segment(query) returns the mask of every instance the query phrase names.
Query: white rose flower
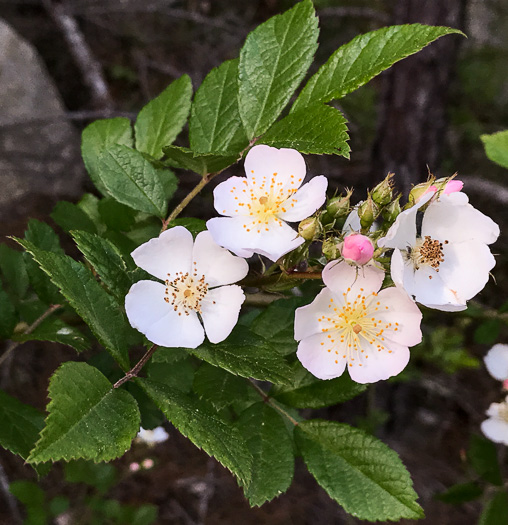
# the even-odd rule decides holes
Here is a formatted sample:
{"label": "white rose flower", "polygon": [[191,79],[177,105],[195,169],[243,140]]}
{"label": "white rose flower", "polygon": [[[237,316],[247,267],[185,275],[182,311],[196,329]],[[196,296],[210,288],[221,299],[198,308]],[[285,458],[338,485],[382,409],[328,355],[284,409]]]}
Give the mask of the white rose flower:
{"label": "white rose flower", "polygon": [[347,366],[352,380],[361,383],[371,383],[399,374],[409,362],[409,347],[418,344],[422,338],[420,324],[422,316],[417,306],[402,289],[391,287],[380,291],[385,272],[373,266],[354,267],[345,262],[332,261],[325,266],[322,276],[326,286],[311,304],[297,309],[295,315],[295,338],[299,343],[297,357],[305,368],[320,379],[330,379],[340,376]]}
{"label": "white rose flower", "polygon": [[490,417],[481,423],[481,429],[485,436],[492,441],[498,443],[502,443],[508,446],[508,396],[503,403],[492,403],[486,413]]}
{"label": "white rose flower", "polygon": [[151,430],[147,430],[141,427],[136,437],[138,441],[145,443],[149,445],[153,445],[164,442],[170,437],[163,427],[159,426]]}
{"label": "white rose flower", "polygon": [[503,381],[508,380],[508,345],[504,344],[495,344],[484,357],[484,361],[487,369],[491,376],[498,380]]}
{"label": "white rose flower", "polygon": [[305,241],[286,222],[300,221],[312,215],[326,200],[327,179],[323,176],[314,177],[309,183],[302,185],[306,172],[305,160],[298,151],[291,149],[279,149],[263,145],[252,147],[245,159],[246,177],[232,177],[217,186],[214,191],[214,205],[217,212],[225,217],[212,218],[207,223],[207,227],[217,243],[242,257],[250,257],[256,252],[274,261],[301,245]]}
{"label": "white rose flower", "polygon": [[487,283],[490,270],[495,266],[495,260],[487,245],[495,242],[499,234],[499,226],[468,203],[468,197],[462,192],[441,195],[430,203],[423,216],[421,235],[417,235],[416,220],[418,209],[435,196],[432,192],[423,196],[415,206],[401,213],[388,231],[386,236],[378,241],[378,246],[394,249],[391,262],[391,274],[394,282],[402,285],[409,294],[418,302],[428,307],[446,311],[457,311],[466,309],[466,301],[476,295]]}
{"label": "white rose flower", "polygon": [[245,277],[248,272],[248,265],[245,260],[235,256],[216,244],[208,231],[199,233],[194,243],[191,233],[183,227],[178,226],[164,232],[158,237],[138,247],[131,255],[137,265],[164,282],[141,280],[132,286],[125,299],[126,314],[131,325],[145,335],[149,341],[161,346],[195,348],[203,342],[205,333],[212,343],[223,341],[230,333],[237,322],[241,306],[245,298],[240,286],[231,284]]}

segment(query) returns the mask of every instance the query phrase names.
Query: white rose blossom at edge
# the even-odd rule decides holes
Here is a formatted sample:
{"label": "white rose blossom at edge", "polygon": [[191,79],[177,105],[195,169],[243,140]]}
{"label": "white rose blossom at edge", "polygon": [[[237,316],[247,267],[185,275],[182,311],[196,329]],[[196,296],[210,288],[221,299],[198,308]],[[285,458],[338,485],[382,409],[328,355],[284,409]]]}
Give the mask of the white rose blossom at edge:
{"label": "white rose blossom at edge", "polygon": [[328,181],[325,176],[317,176],[302,186],[306,171],[305,161],[300,153],[293,149],[279,149],[263,145],[252,147],[245,159],[246,177],[231,177],[217,186],[214,191],[214,206],[217,212],[226,217],[216,217],[207,221],[207,227],[217,243],[242,257],[250,257],[255,253],[261,254],[274,261],[301,245],[305,241],[286,222],[300,221],[312,215],[325,201]]}
{"label": "white rose blossom at edge", "polygon": [[508,344],[496,344],[488,351],[484,358],[484,362],[488,371],[492,377],[503,382],[508,379]]}
{"label": "white rose blossom at edge", "polygon": [[481,429],[485,436],[492,441],[498,443],[502,443],[508,446],[508,396],[503,403],[492,403],[486,413],[490,417],[481,423]]}
{"label": "white rose blossom at edge", "polygon": [[216,244],[208,231],[200,232],[194,241],[191,233],[182,226],[176,226],[137,248],[131,254],[136,264],[163,282],[142,280],[132,286],[125,299],[126,314],[131,325],[145,335],[149,341],[161,346],[195,348],[203,342],[205,333],[212,343],[221,342],[228,336],[237,322],[241,306],[245,297],[240,285],[230,285],[248,274],[248,263],[243,259],[235,256]]}
{"label": "white rose blossom at edge", "polygon": [[416,220],[418,209],[435,196],[432,192],[423,196],[416,205],[402,212],[388,231],[386,236],[378,240],[378,247],[394,248],[391,263],[391,275],[394,282],[400,285],[418,302],[428,307],[446,311],[458,311],[466,309],[466,301],[476,295],[487,283],[490,270],[495,266],[495,260],[487,245],[493,243],[499,235],[499,226],[491,219],[469,204],[467,195],[462,192],[441,195],[430,203],[423,216],[421,231],[421,238],[417,236]]}
{"label": "white rose blossom at edge", "polygon": [[418,308],[402,288],[392,287],[381,290],[385,271],[369,265],[357,269],[344,261],[340,262],[332,261],[325,266],[321,276],[326,286],[311,304],[297,309],[295,315],[295,339],[299,342],[297,356],[304,367],[319,379],[330,379],[340,376],[346,367],[352,379],[359,383],[371,383],[397,375],[404,369],[409,360],[409,347],[418,344],[422,338],[420,327],[422,315]]}

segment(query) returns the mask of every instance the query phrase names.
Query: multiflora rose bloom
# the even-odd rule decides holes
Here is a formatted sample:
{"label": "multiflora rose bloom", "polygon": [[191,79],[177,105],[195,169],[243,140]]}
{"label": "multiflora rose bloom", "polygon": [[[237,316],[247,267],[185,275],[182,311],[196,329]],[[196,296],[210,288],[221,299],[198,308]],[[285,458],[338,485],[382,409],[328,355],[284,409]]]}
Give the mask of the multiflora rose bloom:
{"label": "multiflora rose bloom", "polygon": [[[469,204],[467,196],[460,191],[437,196],[432,192],[423,196],[416,205],[401,213],[388,231],[386,236],[378,241],[378,247],[394,248],[391,263],[391,274],[394,282],[402,285],[409,294],[418,302],[428,307],[446,311],[457,311],[466,309],[466,301],[476,295],[487,283],[490,270],[495,266],[495,260],[488,247],[499,236],[499,226],[488,217]],[[417,235],[416,219],[418,210],[433,198],[424,214],[421,229],[421,235]]]}
{"label": "multiflora rose bloom", "polygon": [[263,145],[252,147],[245,159],[246,177],[232,177],[217,186],[214,191],[214,206],[218,213],[225,216],[211,219],[207,222],[207,227],[217,243],[242,257],[249,257],[256,253],[263,255],[274,261],[301,245],[305,241],[286,222],[300,221],[312,215],[324,202],[326,197],[327,179],[323,176],[318,176],[302,186],[306,171],[304,159],[298,151],[291,149],[279,149]]}
{"label": "multiflora rose bloom", "polygon": [[361,383],[371,383],[399,374],[407,365],[409,358],[409,347],[418,344],[422,338],[420,326],[422,316],[417,306],[402,289],[391,287],[380,291],[385,273],[374,266],[354,267],[343,261],[339,263],[332,261],[325,266],[322,277],[326,286],[311,304],[297,309],[295,315],[295,339],[299,342],[297,356],[304,367],[319,379],[330,379],[340,376],[347,366],[352,380]]}
{"label": "multiflora rose bloom", "polygon": [[502,443],[508,446],[508,396],[503,403],[492,403],[486,413],[490,417],[481,423],[481,429],[485,436],[492,441],[498,443]]}
{"label": "multiflora rose bloom", "polygon": [[490,375],[496,379],[502,381],[506,381],[508,378],[508,345],[504,344],[495,344],[484,357],[484,362]]}
{"label": "multiflora rose bloom", "polygon": [[199,233],[194,243],[191,233],[183,227],[178,226],[164,232],[158,237],[138,247],[131,255],[137,265],[163,282],[142,280],[134,284],[125,298],[126,313],[131,325],[145,335],[149,341],[162,346],[195,348],[203,342],[205,331],[211,343],[218,343],[227,337],[237,322],[240,309],[245,297],[240,286],[231,284],[245,277],[248,272],[248,265],[245,260],[235,256],[216,244],[208,231]]}
{"label": "multiflora rose bloom", "polygon": [[151,430],[147,430],[141,427],[136,437],[139,442],[142,442],[152,446],[158,443],[161,443],[165,441],[169,438],[169,434],[165,430],[163,427],[159,426]]}

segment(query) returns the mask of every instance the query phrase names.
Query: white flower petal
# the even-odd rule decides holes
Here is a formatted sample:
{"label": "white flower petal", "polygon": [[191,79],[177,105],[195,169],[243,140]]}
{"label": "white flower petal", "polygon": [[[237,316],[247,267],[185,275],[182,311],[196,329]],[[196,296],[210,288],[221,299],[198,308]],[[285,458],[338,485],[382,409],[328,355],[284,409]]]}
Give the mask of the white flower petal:
{"label": "white flower petal", "polygon": [[234,217],[232,218],[224,217],[209,219],[206,224],[208,230],[211,234],[215,242],[219,245],[230,250],[238,256],[247,258],[251,257],[254,253],[252,249],[246,246],[247,242],[245,236],[244,225],[252,223],[251,219],[247,219],[243,217]]}
{"label": "white flower petal", "polygon": [[503,381],[508,379],[508,345],[504,344],[495,344],[484,357],[484,361],[487,369],[491,376],[498,380]]}
{"label": "white flower petal", "polygon": [[[388,306],[388,310],[380,309],[379,318],[386,323],[393,323],[390,328],[385,329],[384,334],[385,338],[405,346],[413,346],[421,342],[422,338],[422,334],[420,328],[422,314],[417,306],[405,292],[395,287],[391,287],[382,290],[377,296],[383,307]],[[398,326],[394,325],[398,322]]]}
{"label": "white flower petal", "polygon": [[489,418],[481,423],[481,429],[485,436],[492,441],[498,443],[502,443],[508,446],[508,422],[500,419],[494,418]]}
{"label": "white flower petal", "polygon": [[346,361],[341,350],[336,354],[334,350],[329,351],[329,341],[326,333],[319,333],[305,338],[298,344],[297,356],[303,366],[315,376],[320,379],[330,379],[338,377],[344,372]]}
{"label": "white flower petal", "polygon": [[[245,160],[245,171],[248,179],[253,190],[262,183],[263,179],[269,182],[276,173],[278,183],[281,182],[283,187],[290,186],[294,188],[299,188],[302,183],[306,173],[306,169],[305,162],[302,155],[297,150],[284,148],[279,149],[263,145],[259,145],[253,147],[248,153]],[[256,184],[252,185],[253,180]]]}
{"label": "white flower petal", "polygon": [[322,278],[326,286],[332,289],[336,294],[346,292],[349,287],[351,296],[355,296],[363,287],[365,294],[376,292],[380,289],[384,279],[384,271],[373,266],[364,266],[360,268],[350,265],[344,261],[338,263],[335,261],[331,261],[324,268],[322,274]]}
{"label": "white flower petal", "polygon": [[213,287],[230,284],[238,281],[244,278],[247,274],[249,269],[248,264],[244,259],[233,255],[227,250],[219,246],[213,239],[209,231],[203,231],[198,234],[195,240],[193,251],[193,261],[199,279],[204,274],[209,287]]}
{"label": "white flower petal", "polygon": [[447,240],[453,243],[475,240],[488,244],[495,242],[499,235],[499,226],[491,219],[467,203],[467,196],[461,192],[441,196],[438,200],[431,203],[425,212],[422,224],[422,236],[429,235],[433,238],[443,242]]}
{"label": "white flower petal", "polygon": [[234,285],[224,286],[209,291],[204,299],[202,303],[202,311],[201,315],[208,339],[214,344],[222,341],[228,337],[237,322],[241,306],[245,299],[245,296],[240,286]]}
{"label": "white flower petal", "polygon": [[403,257],[401,251],[396,247],[393,252],[391,260],[390,269],[391,277],[396,286],[400,286],[403,287],[404,280],[405,266]]}
{"label": "white flower petal", "polygon": [[323,176],[316,176],[309,182],[305,184],[282,205],[287,211],[277,214],[280,219],[291,222],[296,221],[300,221],[312,215],[316,210],[322,206],[326,199],[326,191],[328,184],[327,178]]}
{"label": "white flower petal", "polygon": [[173,275],[177,272],[190,272],[192,259],[193,238],[191,233],[185,228],[181,226],[177,226],[162,233],[159,237],[151,239],[134,250],[131,255],[137,265],[152,275],[162,280],[166,279],[168,273]]}
{"label": "white flower petal", "polygon": [[495,265],[495,258],[491,253],[488,246],[482,242],[474,241],[469,241],[458,243],[451,243],[443,246],[444,261],[439,268],[439,275],[446,287],[451,290],[454,290],[461,299],[465,301],[473,297],[482,290],[487,283],[489,278],[489,272]]}
{"label": "white flower petal", "polygon": [[332,293],[330,289],[324,288],[309,305],[297,308],[295,312],[295,323],[294,321],[295,340],[299,341],[312,335],[317,334],[322,332],[323,325],[317,320],[324,314],[330,310],[329,306],[332,300],[337,303],[338,307],[342,306],[343,302],[342,298]]}
{"label": "white flower petal", "polygon": [[165,293],[165,288],[163,284],[151,281],[140,281],[132,286],[125,300],[126,313],[131,325],[145,335],[150,342],[167,347],[179,347],[194,348],[200,345],[204,339],[204,332],[195,312],[191,312],[188,316],[184,315],[178,315],[169,304],[164,301]]}
{"label": "white flower petal", "polygon": [[386,349],[379,351],[374,350],[369,351],[365,350],[365,354],[361,362],[362,366],[357,362],[347,367],[350,375],[353,380],[359,383],[373,383],[399,374],[406,366],[409,360],[410,354],[408,347],[386,339],[383,343]]}
{"label": "white flower petal", "polygon": [[400,213],[394,223],[389,229],[386,236],[379,239],[377,244],[381,247],[390,248],[398,248],[402,250],[415,244],[416,236],[416,216],[419,208],[428,202],[433,197],[434,193],[428,193],[423,196],[417,204],[407,210]]}
{"label": "white flower petal", "polygon": [[341,232],[345,233],[359,232],[361,229],[361,225],[360,218],[358,214],[358,207],[355,207],[350,213],[347,217]]}
{"label": "white flower petal", "polygon": [[233,216],[248,214],[248,209],[246,204],[250,202],[250,198],[248,193],[247,180],[245,177],[240,177],[232,176],[225,181],[217,185],[213,192],[214,198],[214,206],[217,212],[222,215]]}

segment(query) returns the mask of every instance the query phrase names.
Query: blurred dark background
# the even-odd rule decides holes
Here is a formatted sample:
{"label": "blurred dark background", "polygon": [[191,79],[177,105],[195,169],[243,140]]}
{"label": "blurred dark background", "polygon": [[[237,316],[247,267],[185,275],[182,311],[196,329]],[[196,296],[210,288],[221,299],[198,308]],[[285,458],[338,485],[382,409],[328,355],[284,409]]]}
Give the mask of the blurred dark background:
{"label": "blurred dark background", "polygon": [[[134,117],[141,107],[181,74],[190,74],[195,90],[211,68],[237,55],[247,33],[265,20],[295,4],[293,0],[61,0],[0,0],[0,243],[9,235],[22,235],[29,217],[48,221],[52,207],[60,198],[76,202],[84,191],[94,191],[80,159],[80,132],[93,119],[115,116]],[[358,34],[388,25],[415,22],[456,27],[467,33],[467,39],[455,35],[442,38],[418,54],[403,61],[338,103],[349,121],[352,153],[350,162],[340,157],[308,157],[309,173],[328,175],[332,188],[356,187],[353,199],[358,200],[390,171],[394,171],[397,188],[406,194],[413,184],[425,180],[429,170],[437,176],[449,176],[457,172],[473,204],[499,222],[504,232],[492,251],[498,254],[494,277],[478,299],[484,306],[497,310],[508,298],[507,254],[508,190],[506,171],[486,159],[479,135],[508,129],[508,5],[505,0],[315,0],[321,26],[320,43],[314,70],[337,48]],[[470,433],[477,432],[488,404],[499,399],[499,385],[488,376],[480,362],[491,341],[508,342],[506,323],[490,330],[487,338],[477,336],[478,327],[469,318],[436,312],[427,315],[427,346],[420,348],[404,380],[379,384],[371,393],[345,405],[311,415],[363,424],[398,451],[411,473],[427,516],[424,524],[475,524],[482,505],[478,501],[454,507],[436,501],[433,495],[466,478],[463,457]],[[127,477],[110,494],[125,503],[154,503],[159,506],[160,524],[357,524],[329,499],[299,463],[291,491],[259,509],[250,510],[231,475],[172,430],[170,440],[152,451],[158,460],[153,470]],[[57,345],[28,343],[23,348],[23,359],[11,365],[11,373],[32,376],[33,393],[24,393],[24,400],[44,409],[47,379],[62,359],[72,359],[75,354]],[[0,452],[7,480],[35,477],[18,459]],[[476,365],[446,366],[447,345],[467,353]],[[212,215],[210,192],[195,199],[187,213],[205,217]],[[41,483],[50,492],[65,491],[55,474]],[[191,174],[182,180],[177,200],[198,181]],[[0,523],[11,524],[9,515],[0,493]],[[14,395],[23,381],[13,378],[9,392]],[[134,451],[116,463],[125,469]],[[243,174],[239,165],[230,171]]]}

